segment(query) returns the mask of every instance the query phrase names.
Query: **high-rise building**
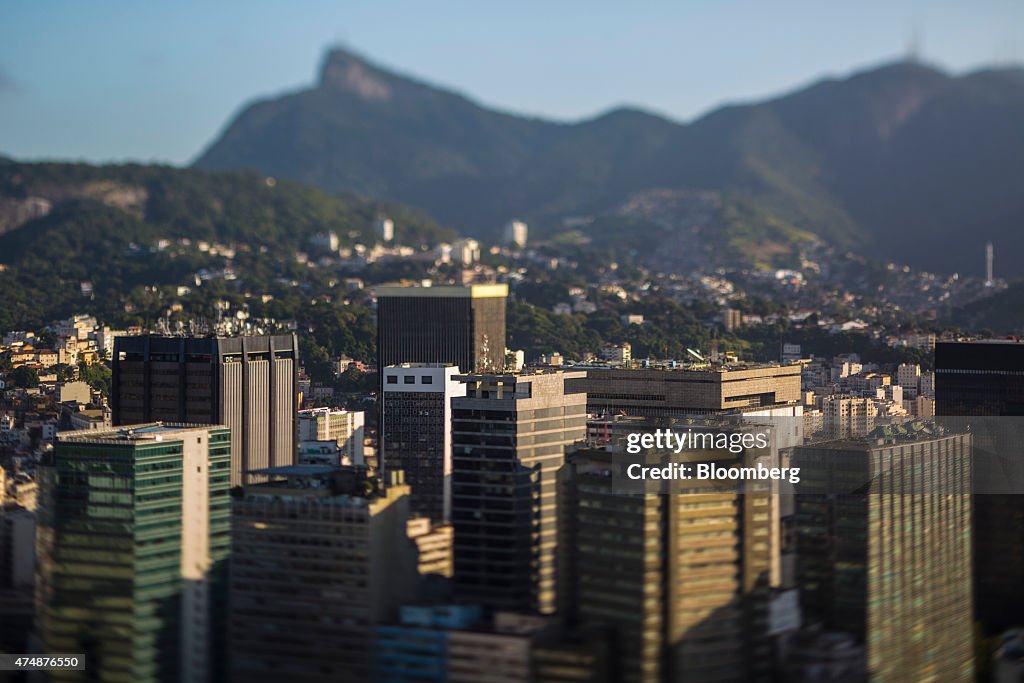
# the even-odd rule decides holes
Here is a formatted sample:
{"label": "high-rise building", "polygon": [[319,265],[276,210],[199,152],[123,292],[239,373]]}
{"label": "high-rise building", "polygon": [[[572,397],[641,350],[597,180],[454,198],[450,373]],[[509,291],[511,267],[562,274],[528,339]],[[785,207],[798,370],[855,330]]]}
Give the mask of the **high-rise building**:
{"label": "high-rise building", "polygon": [[247,481],[247,471],[295,463],[298,353],[295,335],[190,338],[146,335],[116,338],[113,361],[111,402],[114,426],[157,421],[222,424],[230,428],[232,445],[231,482],[234,487]]}
{"label": "high-rise building", "polygon": [[28,639],[34,620],[35,548],[35,513],[15,505],[7,506],[0,504],[0,616],[0,652],[29,652]]}
{"label": "high-rise building", "polygon": [[528,226],[525,222],[517,220],[512,220],[507,223],[504,229],[503,239],[506,244],[515,247],[522,248],[527,244],[528,230]]}
{"label": "high-rise building", "polygon": [[[571,453],[561,474],[560,533],[562,543],[559,600],[569,616],[583,626],[611,628],[612,680],[634,683],[653,683],[664,680],[738,682],[770,680],[773,653],[769,631],[772,590],[781,580],[778,496],[767,486],[746,491],[695,480],[667,494],[659,487],[632,494],[616,489],[622,444],[612,444],[602,450],[582,446]],[[771,446],[758,452],[696,451],[674,455],[672,462],[711,463],[725,467],[744,466],[777,458],[777,451]],[[632,463],[664,464],[660,453],[645,453],[629,457]]]}
{"label": "high-rise building", "polygon": [[336,443],[342,457],[353,465],[364,465],[365,415],[363,411],[353,411],[326,407],[298,411],[298,436],[299,442],[315,441]]}
{"label": "high-rise building", "polygon": [[935,348],[935,416],[945,417],[944,422],[971,422],[970,417],[1007,418],[986,420],[983,429],[974,429],[975,453],[990,452],[1002,461],[993,463],[977,461],[975,476],[975,490],[985,492],[974,497],[973,539],[975,615],[989,635],[995,635],[1019,623],[1017,615],[1024,613],[1024,593],[1019,588],[1024,582],[1024,500],[1019,491],[1002,491],[994,479],[1007,482],[1020,481],[1024,458],[1019,437],[1021,420],[1024,415],[1024,343],[1010,340],[991,340],[975,342],[939,342]]}
{"label": "high-rise building", "polygon": [[876,681],[972,681],[974,676],[971,580],[971,436],[963,434],[879,428],[867,441],[840,440],[795,448],[791,464],[801,468],[802,483],[797,498],[798,569],[802,606],[808,619],[852,634],[866,650],[868,668]]}
{"label": "high-rise building", "polygon": [[414,287],[377,287],[378,368],[407,363],[443,363],[458,366],[462,372],[501,372],[504,367],[507,284],[487,285]]}
{"label": "high-rise building", "polygon": [[452,443],[452,398],[466,396],[466,385],[456,379],[459,372],[457,366],[440,363],[408,363],[383,368],[383,391],[381,395],[380,462],[385,471],[402,470],[411,489],[411,508],[414,513],[424,515],[436,522],[449,521],[451,510]]}
{"label": "high-rise building", "polygon": [[753,364],[717,366],[698,368],[676,367],[588,367],[585,380],[575,380],[587,395],[588,410],[595,413],[620,414],[652,417],[673,417],[730,413],[770,416],[801,416],[802,412],[800,389],[801,367],[796,365]]}
{"label": "high-rise building", "polygon": [[189,680],[199,682],[219,679],[223,673],[223,628],[226,563],[229,555],[230,501],[229,490],[230,430],[219,426],[152,423],[103,432],[69,432],[60,434],[45,476],[38,521],[37,626],[45,653],[85,653],[87,671],[52,671],[50,680],[159,681]]}
{"label": "high-rise building", "polygon": [[545,374],[519,375],[472,374],[459,377],[466,385],[466,397],[453,398],[453,485],[452,520],[454,528],[455,584],[458,596],[492,609],[551,612],[555,607],[555,567],[557,536],[557,473],[563,464],[565,448],[586,436],[586,395],[566,392],[567,381],[584,376],[580,373],[554,372]]}
{"label": "high-rise building", "polygon": [[373,680],[375,625],[396,619],[400,605],[412,602],[419,577],[415,547],[407,535],[409,488],[401,482],[400,473],[394,473],[388,486],[368,476],[366,468],[297,465],[265,471],[270,481],[245,487],[243,495],[234,501],[232,517],[232,568],[230,580],[229,651],[231,680],[241,682],[300,680],[312,682],[361,682]]}

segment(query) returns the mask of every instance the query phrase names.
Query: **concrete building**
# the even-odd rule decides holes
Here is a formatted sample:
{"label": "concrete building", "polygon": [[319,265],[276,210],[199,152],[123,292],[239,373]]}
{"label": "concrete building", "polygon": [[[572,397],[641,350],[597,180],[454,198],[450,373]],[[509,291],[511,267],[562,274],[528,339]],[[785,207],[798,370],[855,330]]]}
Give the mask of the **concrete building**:
{"label": "concrete building", "polygon": [[586,379],[572,381],[573,387],[587,394],[587,406],[589,412],[650,417],[675,417],[732,413],[742,413],[749,416],[798,417],[802,415],[800,365],[755,365],[717,366],[694,368],[676,366],[619,368],[594,366],[586,368]]}
{"label": "concrete building", "polygon": [[232,511],[229,639],[230,679],[239,683],[302,680],[312,683],[373,681],[376,624],[396,620],[400,606],[413,600],[418,579],[415,547],[407,535],[409,489],[396,474],[387,486],[368,476],[365,468],[341,468],[298,465],[264,471],[270,481],[245,487],[243,495],[235,500]]}
{"label": "concrete building", "polygon": [[[772,592],[782,579],[779,498],[767,483],[743,491],[705,481],[690,481],[667,496],[659,487],[624,496],[614,483],[621,474],[621,443],[599,449],[584,446],[571,453],[561,475],[562,495],[559,503],[561,547],[559,602],[569,619],[585,626],[610,628],[612,635],[610,650],[612,681],[653,683],[666,680],[743,682],[770,680],[773,653],[770,635]],[[776,449],[735,453],[717,450],[685,452],[672,458],[672,462],[713,463],[726,467],[778,460]],[[629,462],[662,463],[658,453],[629,455]]]}
{"label": "concrete building", "polygon": [[71,432],[59,434],[50,467],[45,468],[45,484],[38,518],[37,627],[45,653],[84,653],[88,664],[86,671],[53,671],[50,681],[219,681],[223,673],[223,602],[229,545],[230,431],[223,427],[162,423],[157,422],[104,432]]}
{"label": "concrete building", "polygon": [[458,377],[466,386],[466,396],[453,399],[453,487],[452,520],[455,532],[455,586],[460,598],[499,610],[552,612],[555,607],[555,562],[557,539],[557,473],[563,464],[565,448],[586,436],[586,395],[567,392],[567,382],[584,377],[582,373],[554,372],[544,374],[518,375],[475,374]]}
{"label": "concrete building", "polygon": [[874,681],[974,681],[971,576],[971,435],[945,434],[934,428],[877,430],[869,440],[843,440],[794,448],[792,464],[801,468],[802,479],[796,514],[801,601],[808,619],[851,634],[866,649],[867,665]]}
{"label": "concrete building", "polygon": [[452,467],[452,400],[466,395],[466,385],[456,379],[459,372],[457,366],[441,363],[408,363],[383,369],[383,392],[381,398],[380,456],[382,468],[386,471],[402,470],[411,489],[410,505],[413,513],[423,515],[438,523],[448,521],[451,515]]}
{"label": "concrete building", "polygon": [[111,406],[114,426],[155,421],[223,424],[230,428],[232,445],[231,482],[233,486],[247,482],[249,471],[294,463],[296,454],[296,428],[298,348],[294,335],[189,338],[148,335],[116,338],[112,372]]}
{"label": "concrete building", "polygon": [[376,236],[383,242],[389,242],[394,240],[395,234],[395,225],[393,219],[382,217],[375,220],[374,225]]}
{"label": "concrete building", "polygon": [[824,433],[830,438],[846,438],[852,436],[864,436],[874,428],[878,410],[876,403],[871,398],[842,396],[826,396],[821,399],[821,408],[823,415],[823,425]]}
{"label": "concrete building", "polygon": [[338,446],[342,459],[353,465],[365,465],[363,446],[365,438],[365,413],[361,411],[354,411],[332,408],[315,408],[297,411],[299,442],[314,441],[334,441]]}
{"label": "concrete building", "polygon": [[443,363],[458,366],[462,372],[501,372],[504,367],[507,285],[491,285],[412,287],[377,287],[378,368],[407,363]]}

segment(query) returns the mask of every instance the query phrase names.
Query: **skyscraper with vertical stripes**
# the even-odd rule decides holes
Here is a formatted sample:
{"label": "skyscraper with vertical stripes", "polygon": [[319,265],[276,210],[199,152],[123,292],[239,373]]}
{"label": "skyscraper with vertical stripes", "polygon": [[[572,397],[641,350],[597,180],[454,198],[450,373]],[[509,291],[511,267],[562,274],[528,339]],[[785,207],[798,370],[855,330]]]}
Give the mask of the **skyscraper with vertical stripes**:
{"label": "skyscraper with vertical stripes", "polygon": [[231,484],[236,486],[249,482],[248,471],[294,464],[297,440],[297,382],[298,350],[295,335],[280,335],[202,338],[145,335],[115,338],[111,399],[113,425],[120,425],[160,421],[223,424],[232,431]]}

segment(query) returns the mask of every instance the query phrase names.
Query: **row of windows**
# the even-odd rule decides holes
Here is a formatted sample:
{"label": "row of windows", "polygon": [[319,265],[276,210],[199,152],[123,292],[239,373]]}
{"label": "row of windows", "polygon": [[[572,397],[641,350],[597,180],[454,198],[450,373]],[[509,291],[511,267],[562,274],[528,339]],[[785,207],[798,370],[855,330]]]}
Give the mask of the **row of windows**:
{"label": "row of windows", "polygon": [[[403,375],[403,384],[410,385],[416,384],[416,375]],[[433,384],[433,375],[421,375],[420,378],[420,384],[428,385]],[[386,383],[390,385],[398,384],[398,375],[388,375],[386,378]]]}

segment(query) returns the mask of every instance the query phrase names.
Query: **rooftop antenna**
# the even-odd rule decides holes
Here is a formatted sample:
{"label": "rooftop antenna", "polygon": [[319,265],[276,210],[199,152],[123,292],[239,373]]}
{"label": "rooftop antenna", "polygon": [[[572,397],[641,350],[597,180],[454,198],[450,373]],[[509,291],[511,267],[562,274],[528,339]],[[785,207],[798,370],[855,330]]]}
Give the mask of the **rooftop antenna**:
{"label": "rooftop antenna", "polygon": [[986,243],[986,272],[985,287],[994,287],[994,275],[993,271],[994,253],[993,243],[990,241]]}
{"label": "rooftop antenna", "polygon": [[907,63],[916,64],[921,63],[921,59],[923,43],[923,37],[924,31],[920,21],[915,21],[910,30],[907,43],[907,50],[906,59]]}

